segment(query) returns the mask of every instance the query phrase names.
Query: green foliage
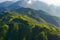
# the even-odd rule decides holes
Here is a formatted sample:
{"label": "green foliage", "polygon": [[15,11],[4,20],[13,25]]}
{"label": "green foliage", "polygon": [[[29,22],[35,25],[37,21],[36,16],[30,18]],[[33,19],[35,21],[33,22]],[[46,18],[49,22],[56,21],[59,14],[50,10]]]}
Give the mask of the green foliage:
{"label": "green foliage", "polygon": [[[22,15],[14,12],[8,12],[4,14],[0,14],[0,40],[60,40],[60,29],[57,28],[53,25],[47,23],[46,21],[41,18],[40,17],[41,21],[42,22],[39,22],[36,20],[26,15]],[[30,14],[30,13],[29,12],[29,14]]]}

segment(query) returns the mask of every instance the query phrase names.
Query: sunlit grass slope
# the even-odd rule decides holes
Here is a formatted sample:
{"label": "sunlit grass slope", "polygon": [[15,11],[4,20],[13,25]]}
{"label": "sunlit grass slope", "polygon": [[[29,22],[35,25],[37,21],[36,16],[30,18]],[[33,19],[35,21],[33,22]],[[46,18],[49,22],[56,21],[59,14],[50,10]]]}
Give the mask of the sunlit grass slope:
{"label": "sunlit grass slope", "polygon": [[0,14],[0,40],[60,40],[60,29],[56,28],[52,25],[50,23],[50,25],[45,21],[43,20],[45,19],[40,18],[41,22],[39,22],[36,20],[32,18],[27,16],[28,15],[24,15],[13,12],[7,12],[3,14]]}

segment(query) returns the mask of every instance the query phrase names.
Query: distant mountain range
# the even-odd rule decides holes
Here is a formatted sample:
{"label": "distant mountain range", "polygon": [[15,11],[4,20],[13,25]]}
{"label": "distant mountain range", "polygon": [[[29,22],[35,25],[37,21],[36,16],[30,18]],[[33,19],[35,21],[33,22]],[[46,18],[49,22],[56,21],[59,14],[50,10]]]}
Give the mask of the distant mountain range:
{"label": "distant mountain range", "polygon": [[[17,8],[21,6],[21,7],[34,9],[35,10],[42,10],[47,12],[52,15],[56,16],[59,16],[60,14],[59,15],[60,11],[59,12],[60,7],[59,6],[49,5],[43,2],[39,1],[32,1],[32,3],[30,4],[28,4],[28,0],[24,1],[25,0],[21,0],[19,1],[14,2],[12,1],[7,1],[0,3],[0,8],[1,6],[4,7],[11,8],[11,9],[13,8]],[[53,13],[54,14],[52,14],[52,13]]]}
{"label": "distant mountain range", "polygon": [[52,6],[50,11],[50,8],[49,6],[46,6],[48,5],[42,2],[38,2],[38,1],[32,3],[32,5],[28,4],[27,5],[27,1],[19,1],[15,2],[8,1],[1,3],[0,4],[0,40],[60,40],[60,17],[54,16],[48,13],[51,13],[52,9],[53,11]]}
{"label": "distant mountain range", "polygon": [[[23,13],[24,14],[30,12],[32,14],[27,16],[31,16],[39,21],[41,20],[38,18],[36,18],[37,16],[42,18],[43,19],[47,22],[51,24],[55,24],[54,25],[59,27],[60,25],[60,21],[59,23],[60,18],[58,17],[52,16],[48,13],[52,13],[51,10],[52,12],[53,8],[50,8],[50,6],[42,2],[36,1],[31,4],[32,5],[27,4],[27,2],[21,1],[14,2],[10,1],[5,1],[7,2],[0,3],[0,11],[2,14],[3,11],[7,12],[5,11],[14,11],[18,13]],[[58,21],[57,22],[57,20],[58,20]]]}

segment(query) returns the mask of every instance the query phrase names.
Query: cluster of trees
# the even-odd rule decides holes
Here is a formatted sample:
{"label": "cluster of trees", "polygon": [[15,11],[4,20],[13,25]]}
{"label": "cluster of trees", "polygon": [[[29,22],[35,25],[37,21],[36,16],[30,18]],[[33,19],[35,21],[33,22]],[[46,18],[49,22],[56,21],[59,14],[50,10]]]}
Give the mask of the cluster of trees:
{"label": "cluster of trees", "polygon": [[[36,25],[39,23],[38,22],[34,24],[34,23],[30,21],[36,21],[32,19],[27,17],[27,18],[20,15],[16,13],[17,14],[13,13],[8,13],[10,12],[4,14],[0,14],[0,40],[60,40],[60,36],[59,33],[60,33],[59,29],[52,27],[47,26],[49,25],[44,26],[45,24],[43,23],[38,24],[40,25]],[[32,23],[33,23],[33,24],[32,25]],[[42,25],[42,26],[41,27],[41,25]],[[43,25],[43,24],[44,24],[44,25]]]}

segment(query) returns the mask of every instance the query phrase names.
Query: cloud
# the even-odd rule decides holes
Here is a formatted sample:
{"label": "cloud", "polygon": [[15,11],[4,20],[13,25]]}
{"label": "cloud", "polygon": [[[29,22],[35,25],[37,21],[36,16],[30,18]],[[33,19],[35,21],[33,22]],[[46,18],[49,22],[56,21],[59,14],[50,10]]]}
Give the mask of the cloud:
{"label": "cloud", "polygon": [[32,2],[32,0],[30,0],[26,3],[31,4]]}
{"label": "cloud", "polygon": [[7,1],[27,1],[29,4],[34,1],[41,1],[46,3],[50,5],[60,5],[60,0],[0,0],[0,2]]}
{"label": "cloud", "polygon": [[60,5],[60,0],[39,0],[42,1],[50,5]]}

